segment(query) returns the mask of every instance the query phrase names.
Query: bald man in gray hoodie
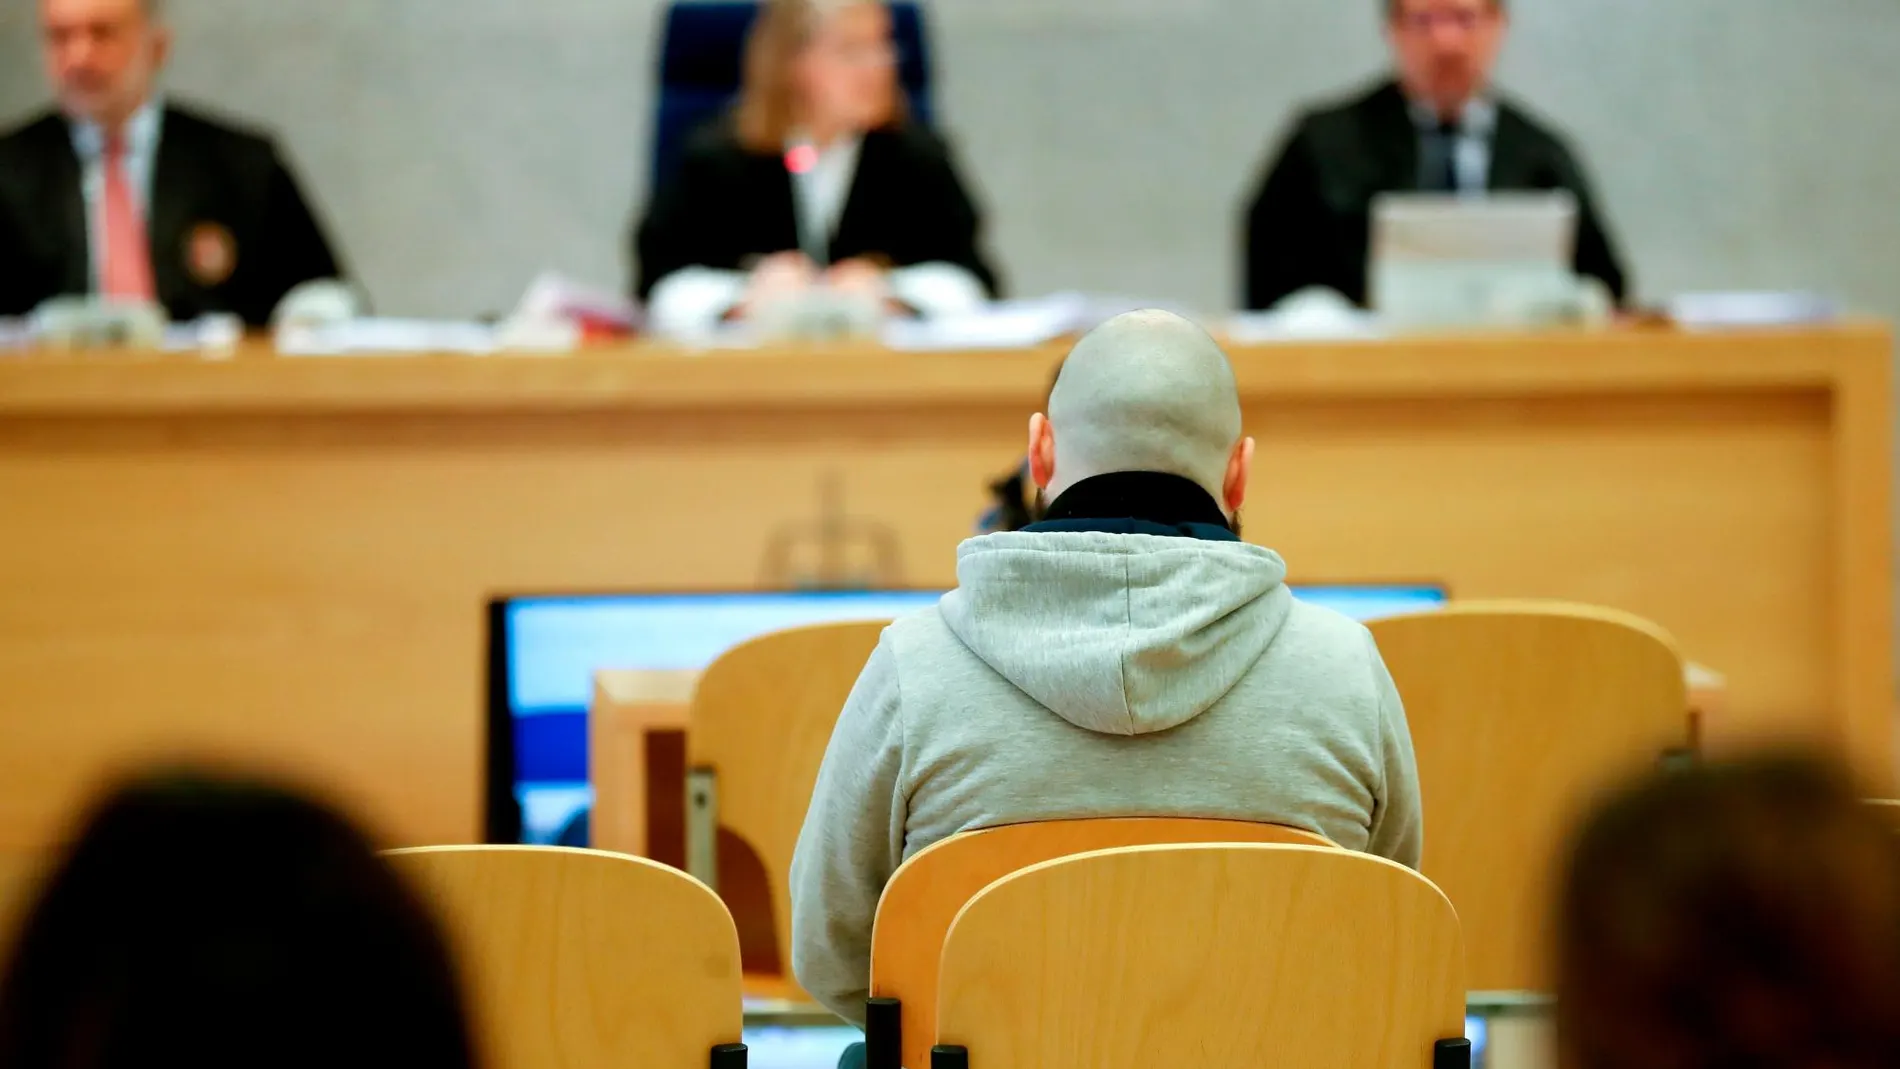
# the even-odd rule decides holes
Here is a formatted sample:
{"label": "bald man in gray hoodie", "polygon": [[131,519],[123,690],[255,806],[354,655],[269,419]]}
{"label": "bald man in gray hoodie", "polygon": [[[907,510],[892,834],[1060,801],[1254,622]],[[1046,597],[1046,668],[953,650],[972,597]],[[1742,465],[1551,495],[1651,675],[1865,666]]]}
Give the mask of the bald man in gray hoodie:
{"label": "bald man in gray hoodie", "polygon": [[791,874],[794,973],[802,987],[844,1018],[862,1024],[874,917],[884,885],[906,858],[959,832],[1029,821],[1091,817],[1168,816],[1240,819],[1292,825],[1416,868],[1422,847],[1420,799],[1412,744],[1399,696],[1367,629],[1349,618],[1293,599],[1279,555],[1239,540],[1236,517],[1246,494],[1255,443],[1243,435],[1235,374],[1218,344],[1196,325],[1165,312],[1136,312],[1109,322],[1078,342],[1030,433],[1030,475],[1052,502],[1043,521],[1023,531],[975,538],[959,548],[958,585],[937,608],[893,623],[871,656],[836,725],[798,843]]}

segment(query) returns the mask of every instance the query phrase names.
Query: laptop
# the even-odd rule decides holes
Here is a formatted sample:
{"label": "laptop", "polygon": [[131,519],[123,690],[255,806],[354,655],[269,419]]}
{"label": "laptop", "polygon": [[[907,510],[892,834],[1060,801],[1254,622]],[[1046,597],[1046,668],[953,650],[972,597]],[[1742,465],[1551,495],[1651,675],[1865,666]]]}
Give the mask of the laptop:
{"label": "laptop", "polygon": [[1388,328],[1408,329],[1523,326],[1575,316],[1581,290],[1573,269],[1579,219],[1578,201],[1568,190],[1467,196],[1440,194],[1384,194],[1373,200],[1369,287],[1373,309]]}

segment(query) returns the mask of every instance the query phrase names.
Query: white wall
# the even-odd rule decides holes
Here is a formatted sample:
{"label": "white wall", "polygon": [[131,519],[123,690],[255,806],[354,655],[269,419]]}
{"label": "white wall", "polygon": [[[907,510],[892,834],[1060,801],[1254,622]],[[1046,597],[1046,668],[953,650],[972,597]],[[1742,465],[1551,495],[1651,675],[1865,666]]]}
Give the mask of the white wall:
{"label": "white wall", "polygon": [[[656,0],[171,0],[180,37],[173,89],[278,129],[354,265],[386,312],[457,316],[505,308],[543,265],[616,286],[624,278],[624,228],[644,186]],[[1587,157],[1648,296],[1694,286],[1819,286],[1894,318],[1900,306],[1900,3],[1871,0],[1515,0],[1518,27],[1503,71],[1506,84],[1566,127]],[[996,250],[1017,293],[1079,287],[1226,307],[1234,291],[1234,230],[1242,193],[1296,101],[1353,85],[1381,65],[1376,0],[934,0],[943,115],[988,206]],[[0,6],[0,115],[20,114],[40,103],[29,0]]]}

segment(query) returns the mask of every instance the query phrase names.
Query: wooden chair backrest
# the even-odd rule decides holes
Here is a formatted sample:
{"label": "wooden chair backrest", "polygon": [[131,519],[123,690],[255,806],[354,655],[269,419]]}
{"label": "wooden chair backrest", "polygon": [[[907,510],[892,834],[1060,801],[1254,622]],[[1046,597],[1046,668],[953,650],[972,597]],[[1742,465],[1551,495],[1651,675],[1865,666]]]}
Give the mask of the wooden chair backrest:
{"label": "wooden chair backrest", "polygon": [[714,1046],[742,1042],[741,969],[737,934],[731,917],[714,893],[682,872],[649,861],[603,852],[527,847],[446,847],[392,851],[386,856],[438,912],[458,956],[486,1060],[493,1069],[619,1069],[626,1066],[704,1067]]}
{"label": "wooden chair backrest", "polygon": [[1447,899],[1429,881],[1401,865],[1349,851],[1303,846],[1221,844],[1123,848],[1058,859],[1006,876],[975,896],[955,921],[945,943],[940,981],[938,1042],[968,1047],[972,1064],[992,1069],[1088,1066],[1092,1069],[1152,1069],[1157,1066],[1298,1066],[1302,1069],[1431,1068],[1435,1042],[1463,1037],[1466,993],[1458,919]]}
{"label": "wooden chair backrest", "polygon": [[1609,784],[1655,766],[1666,752],[1690,745],[1684,665],[1671,636],[1647,621],[1624,613],[1567,604],[1505,602],[1453,605],[1440,612],[1375,621],[1370,627],[1404,702],[1418,759],[1425,816],[1423,872],[1450,896],[1462,921],[1474,991],[1549,991],[1543,931],[1554,869],[1563,842],[1594,796]]}
{"label": "wooden chair backrest", "polygon": [[1323,836],[1286,826],[1226,820],[1175,818],[1107,818],[1038,822],[974,831],[933,844],[907,860],[897,871],[880,898],[874,930],[870,984],[872,997],[900,999],[903,1028],[903,1066],[927,1066],[934,1039],[938,973],[944,940],[956,916],[973,897],[996,880],[1039,863],[1071,855],[1126,846],[1232,842],[1332,846]]}
{"label": "wooden chair backrest", "polygon": [[[813,626],[766,635],[727,652],[706,669],[693,696],[687,740],[689,766],[717,771],[719,824],[747,842],[758,855],[768,880],[778,961],[788,970],[791,961],[789,875],[793,852],[837,717],[889,621]],[[789,997],[801,998],[787,976]]]}

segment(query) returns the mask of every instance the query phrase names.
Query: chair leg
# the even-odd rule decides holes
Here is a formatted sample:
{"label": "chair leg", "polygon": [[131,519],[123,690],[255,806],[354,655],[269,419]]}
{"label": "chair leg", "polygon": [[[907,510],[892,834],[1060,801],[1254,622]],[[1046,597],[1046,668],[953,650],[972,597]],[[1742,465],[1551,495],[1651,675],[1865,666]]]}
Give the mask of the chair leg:
{"label": "chair leg", "polygon": [[747,1069],[748,1057],[748,1045],[741,1043],[716,1046],[711,1050],[709,1064],[711,1069]]}
{"label": "chair leg", "polygon": [[1468,1039],[1461,1038],[1453,1040],[1443,1040],[1436,1042],[1434,1050],[1433,1069],[1472,1069],[1472,1044]]}
{"label": "chair leg", "polygon": [[967,1048],[960,1046],[939,1045],[933,1047],[931,1053],[931,1069],[969,1069],[970,1061]]}
{"label": "chair leg", "polygon": [[868,998],[865,1003],[866,1013],[866,1069],[902,1069],[902,1033],[901,1000],[885,998]]}

